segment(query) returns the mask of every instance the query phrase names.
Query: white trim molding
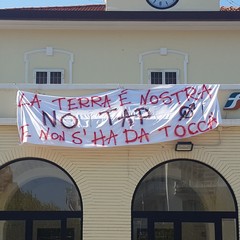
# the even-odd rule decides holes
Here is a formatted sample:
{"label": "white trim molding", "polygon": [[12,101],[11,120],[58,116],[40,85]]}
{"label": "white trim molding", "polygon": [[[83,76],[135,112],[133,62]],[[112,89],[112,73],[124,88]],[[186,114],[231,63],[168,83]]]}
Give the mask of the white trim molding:
{"label": "white trim molding", "polygon": [[29,76],[29,56],[34,54],[45,53],[46,53],[46,56],[53,56],[55,52],[58,53],[64,54],[69,56],[69,83],[72,84],[73,76],[73,72],[72,74],[73,68],[74,56],[71,52],[60,49],[55,49],[52,47],[47,47],[45,48],[32,50],[25,53],[24,54],[25,72],[25,83],[29,83],[28,74]]}
{"label": "white trim molding", "polygon": [[[154,86],[150,84],[115,84],[117,83],[109,84],[90,83],[88,84],[60,84],[54,85],[56,84],[48,85],[38,85],[30,83],[26,84],[27,83],[0,83],[0,91],[11,90],[51,90],[53,91],[66,90],[108,90],[121,88],[130,89],[146,89],[151,88]],[[240,91],[240,84],[220,84],[220,90],[236,91]]]}
{"label": "white trim molding", "polygon": [[155,54],[160,54],[161,56],[165,56],[169,54],[175,54],[183,56],[184,74],[184,84],[187,84],[188,80],[188,75],[187,77],[188,69],[187,70],[188,62],[188,54],[180,51],[168,49],[166,48],[159,48],[161,49],[149,51],[142,53],[139,55],[140,73],[140,84],[143,84],[144,82],[143,75],[144,77],[144,57]]}

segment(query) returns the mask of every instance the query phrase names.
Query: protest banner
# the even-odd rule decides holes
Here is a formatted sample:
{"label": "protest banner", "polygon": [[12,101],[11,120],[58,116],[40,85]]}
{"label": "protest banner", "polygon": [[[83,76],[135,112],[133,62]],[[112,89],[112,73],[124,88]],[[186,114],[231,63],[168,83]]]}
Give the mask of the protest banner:
{"label": "protest banner", "polygon": [[17,119],[20,142],[23,143],[42,144],[71,147],[114,147],[127,145],[150,144],[169,141],[191,137],[207,132],[217,127],[221,122],[221,115],[217,98],[219,85],[205,84],[201,85],[163,85],[158,87],[142,90],[118,89],[93,95],[72,97],[54,96],[50,96],[22,91],[18,91],[17,96]]}

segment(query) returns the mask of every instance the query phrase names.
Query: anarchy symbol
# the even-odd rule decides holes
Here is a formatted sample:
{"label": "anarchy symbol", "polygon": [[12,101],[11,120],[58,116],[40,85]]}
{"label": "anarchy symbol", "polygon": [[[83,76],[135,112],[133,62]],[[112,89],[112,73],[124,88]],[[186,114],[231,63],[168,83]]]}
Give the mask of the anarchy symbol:
{"label": "anarchy symbol", "polygon": [[180,122],[183,118],[191,118],[193,116],[193,112],[196,108],[195,103],[193,103],[188,106],[184,106],[180,108],[179,113],[181,117],[179,119]]}

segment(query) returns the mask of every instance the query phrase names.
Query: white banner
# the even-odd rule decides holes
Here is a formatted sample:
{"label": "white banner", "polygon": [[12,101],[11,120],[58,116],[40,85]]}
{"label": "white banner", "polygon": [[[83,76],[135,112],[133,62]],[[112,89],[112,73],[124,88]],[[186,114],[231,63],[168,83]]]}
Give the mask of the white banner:
{"label": "white banner", "polygon": [[220,85],[205,84],[207,85],[164,85],[154,88],[143,90],[138,90],[118,89],[93,95],[73,97],[64,97],[50,96],[27,92],[22,91],[18,91],[17,98],[17,118],[19,134],[21,143],[43,144],[60,146],[89,147],[110,147],[127,145],[148,144],[156,143],[191,137],[203,133],[207,132],[217,127],[221,121],[221,116],[217,99],[217,93]]}

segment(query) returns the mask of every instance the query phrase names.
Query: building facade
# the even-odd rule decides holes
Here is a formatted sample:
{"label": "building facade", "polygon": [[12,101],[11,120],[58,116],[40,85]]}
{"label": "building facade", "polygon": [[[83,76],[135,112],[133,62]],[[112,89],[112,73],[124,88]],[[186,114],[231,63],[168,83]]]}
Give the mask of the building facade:
{"label": "building facade", "polygon": [[[0,71],[1,75],[0,94],[0,240],[13,240],[17,235],[19,240],[61,239],[82,240],[191,240],[239,240],[240,170],[240,112],[238,103],[240,94],[239,78],[240,74],[239,60],[240,52],[240,12],[222,12],[217,1],[194,1],[108,0],[106,5],[97,5],[63,8],[10,9],[0,10]],[[114,89],[125,89],[144,90],[168,84],[180,85],[208,84],[220,84],[218,99],[221,112],[222,122],[216,129],[191,137],[171,141],[131,146],[90,148],[62,147],[51,145],[20,144],[16,115],[17,106],[16,97],[18,90],[46,95],[75,97],[101,93]],[[190,149],[177,150],[176,144],[191,143]]]}

